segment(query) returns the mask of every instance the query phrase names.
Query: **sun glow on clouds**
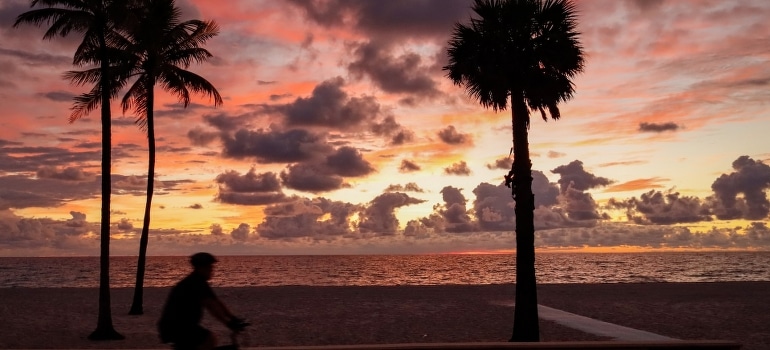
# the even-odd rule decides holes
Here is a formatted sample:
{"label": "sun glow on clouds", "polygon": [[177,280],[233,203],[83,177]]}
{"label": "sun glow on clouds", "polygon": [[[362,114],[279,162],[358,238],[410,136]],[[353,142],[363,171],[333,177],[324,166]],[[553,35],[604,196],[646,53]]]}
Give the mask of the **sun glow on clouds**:
{"label": "sun glow on clouds", "polygon": [[[286,2],[179,0],[185,17],[217,21],[222,32],[205,47],[215,56],[207,63],[188,67],[214,84],[226,101],[216,109],[206,97],[196,96],[185,110],[172,95],[157,89],[156,114],[157,162],[150,244],[155,255],[205,249],[243,254],[320,253],[511,253],[515,248],[511,191],[500,184],[510,168],[511,113],[485,110],[445,77],[445,47],[454,22],[468,20],[470,1],[403,2],[395,1]],[[765,45],[770,35],[768,2],[715,3],[600,0],[577,2],[582,43],[587,53],[586,71],[575,79],[576,97],[561,106],[562,120],[544,122],[535,112],[529,134],[535,182],[537,245],[541,251],[632,251],[648,249],[770,249],[767,212],[761,211],[770,183],[767,131],[770,127],[766,105],[770,83],[770,58]],[[43,42],[41,30],[28,27],[11,30],[12,19],[29,6],[25,0],[0,3],[0,68],[0,104],[4,109],[0,141],[0,255],[7,255],[26,241],[26,251],[56,252],[60,245],[87,255],[98,255],[100,129],[98,113],[68,125],[70,98],[87,89],[69,86],[60,76],[69,66],[78,38]],[[135,116],[121,113],[119,104],[113,103],[113,223],[117,251],[133,255],[143,216],[147,167],[147,136],[134,125]]]}

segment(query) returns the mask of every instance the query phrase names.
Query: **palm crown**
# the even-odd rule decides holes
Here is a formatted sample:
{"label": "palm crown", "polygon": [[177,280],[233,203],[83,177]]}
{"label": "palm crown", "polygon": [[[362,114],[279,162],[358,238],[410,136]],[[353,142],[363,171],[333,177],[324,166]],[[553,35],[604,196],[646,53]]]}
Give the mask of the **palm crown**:
{"label": "palm crown", "polygon": [[478,18],[471,18],[469,25],[457,23],[448,47],[449,64],[443,68],[448,71],[447,76],[457,85],[464,85],[468,94],[485,107],[496,110],[506,110],[509,96],[521,96],[531,110],[539,110],[546,120],[546,108],[553,119],[558,119],[560,115],[557,104],[572,98],[574,87],[571,79],[583,69],[584,60],[576,29],[576,10],[571,2],[564,0],[547,0],[543,1],[529,0],[476,0],[473,9]]}
{"label": "palm crown", "polygon": [[121,103],[124,112],[132,108],[139,118],[140,126],[145,127],[147,120],[142,118],[152,106],[149,100],[153,85],[159,82],[164,89],[173,93],[186,108],[190,102],[190,92],[207,95],[214,100],[215,107],[221,105],[223,101],[215,86],[200,76],[185,69],[193,63],[201,63],[213,56],[206,50],[200,46],[218,34],[218,26],[212,21],[191,20],[180,22],[180,10],[174,4],[174,0],[148,0],[141,16],[142,20],[136,28],[128,32],[128,40],[131,44],[128,50],[135,55],[139,65],[135,68],[138,78],[125,94]]}

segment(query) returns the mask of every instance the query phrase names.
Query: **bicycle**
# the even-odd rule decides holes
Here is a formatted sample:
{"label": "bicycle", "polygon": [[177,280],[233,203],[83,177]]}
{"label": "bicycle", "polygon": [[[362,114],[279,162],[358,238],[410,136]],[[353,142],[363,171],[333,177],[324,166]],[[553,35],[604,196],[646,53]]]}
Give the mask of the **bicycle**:
{"label": "bicycle", "polygon": [[[239,337],[251,323],[244,320],[238,320],[236,324],[229,326],[230,330],[230,344],[223,345],[217,346],[213,349],[218,350],[240,350]],[[184,350],[187,348],[182,348],[178,346],[172,342],[169,342],[173,350]]]}
{"label": "bicycle", "polygon": [[238,337],[246,328],[252,324],[244,320],[239,320],[239,322],[231,328],[230,339],[230,344],[215,347],[215,350],[239,350],[239,346]]}

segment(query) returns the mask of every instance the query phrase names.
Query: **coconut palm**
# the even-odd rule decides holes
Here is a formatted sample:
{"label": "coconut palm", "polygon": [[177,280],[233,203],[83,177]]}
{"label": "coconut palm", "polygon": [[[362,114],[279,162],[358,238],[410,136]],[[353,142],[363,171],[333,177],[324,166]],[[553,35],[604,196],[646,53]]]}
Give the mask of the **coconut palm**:
{"label": "coconut palm", "polygon": [[582,71],[584,63],[582,47],[578,39],[576,9],[571,0],[475,0],[472,9],[475,14],[468,25],[457,22],[448,45],[449,64],[443,68],[454,84],[464,87],[468,95],[479,102],[483,107],[501,111],[507,109],[509,98],[512,115],[513,150],[514,158],[511,171],[505,178],[515,200],[516,240],[516,289],[513,331],[511,341],[539,341],[539,332],[535,270],[534,229],[534,196],[532,192],[531,161],[529,155],[528,129],[530,125],[530,111],[539,111],[544,120],[561,118],[557,103],[569,100],[574,92],[573,77]]}
{"label": "coconut palm", "polygon": [[[147,194],[137,267],[137,271],[134,296],[129,314],[136,315],[143,314],[143,285],[149,236],[150,214],[153,195],[156,155],[154,113],[155,85],[160,83],[164,89],[174,93],[186,108],[191,100],[191,92],[207,95],[213,99],[216,107],[224,103],[220,95],[211,83],[194,73],[186,70],[193,62],[201,63],[213,56],[206,50],[200,46],[218,34],[218,27],[215,22],[196,20],[180,21],[181,13],[174,0],[134,0],[131,10],[132,14],[122,27],[121,35],[114,41],[115,57],[117,61],[114,74],[117,90],[111,91],[115,95],[128,79],[135,79],[121,101],[123,112],[133,110],[137,117],[137,122],[142,130],[147,132],[149,155]],[[96,95],[91,92],[77,97],[81,102],[75,109],[81,112],[93,108]],[[100,72],[90,71],[72,72],[71,79],[93,81]]]}
{"label": "coconut palm", "polygon": [[215,22],[198,20],[180,21],[181,13],[174,0],[144,0],[140,9],[139,24],[127,33],[132,46],[128,50],[138,57],[137,78],[122,99],[123,113],[132,108],[136,114],[139,126],[147,132],[149,155],[146,204],[140,243],[135,289],[130,314],[143,314],[143,285],[150,221],[150,215],[154,184],[156,151],[154,113],[155,85],[159,83],[164,89],[176,95],[186,108],[189,104],[191,92],[207,95],[214,100],[215,106],[219,106],[224,102],[213,85],[201,76],[186,70],[193,62],[201,63],[213,56],[202,45],[218,34],[218,27]]}
{"label": "coconut palm", "polygon": [[[82,33],[83,39],[76,51],[73,62],[76,66],[93,65],[98,67],[100,78],[90,93],[96,106],[101,105],[102,140],[101,181],[102,200],[101,206],[99,302],[97,327],[88,337],[93,340],[123,339],[124,337],[115,331],[112,321],[109,282],[111,169],[111,127],[110,92],[114,90],[114,80],[111,74],[110,45],[118,19],[125,10],[126,1],[96,0],[31,0],[31,8],[39,7],[19,15],[14,23],[14,27],[27,23],[39,26],[46,24],[50,26],[44,35],[44,39],[52,39],[58,36],[65,37],[73,32]],[[76,110],[70,115],[70,123],[84,115]]]}

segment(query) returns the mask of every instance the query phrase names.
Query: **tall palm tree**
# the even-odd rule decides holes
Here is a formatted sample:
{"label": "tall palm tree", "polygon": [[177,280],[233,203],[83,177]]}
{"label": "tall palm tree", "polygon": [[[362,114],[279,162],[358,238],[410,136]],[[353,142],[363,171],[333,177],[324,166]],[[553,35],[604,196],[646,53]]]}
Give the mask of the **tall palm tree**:
{"label": "tall palm tree", "polygon": [[[121,104],[124,113],[130,109],[136,113],[139,126],[148,134],[149,153],[148,180],[146,201],[137,267],[134,297],[128,314],[137,315],[143,314],[143,284],[145,272],[147,246],[149,237],[150,213],[153,194],[155,167],[154,87],[158,83],[178,97],[185,107],[189,105],[191,92],[207,95],[213,99],[216,107],[222,105],[223,101],[220,95],[211,83],[194,73],[186,70],[193,62],[201,63],[213,56],[206,50],[200,46],[218,34],[218,27],[214,21],[191,20],[180,22],[181,12],[173,0],[134,0],[130,7],[131,12],[113,43],[114,52],[112,56],[117,63],[114,68],[113,77],[115,90],[110,93],[116,94],[128,79],[135,78],[134,82],[123,97]],[[99,96],[92,92],[78,96],[79,103],[74,110],[81,113],[93,108]],[[92,81],[100,77],[100,72],[89,70],[69,73],[73,81]]]}
{"label": "tall palm tree", "polygon": [[514,158],[511,171],[505,178],[515,200],[516,234],[516,289],[513,331],[511,341],[539,341],[539,330],[535,271],[534,226],[534,196],[532,192],[531,161],[529,155],[528,129],[530,125],[530,110],[539,112],[546,122],[548,113],[553,119],[559,119],[560,113],[557,104],[569,100],[574,92],[573,77],[584,69],[583,49],[578,39],[576,9],[571,0],[475,0],[472,9],[477,17],[471,18],[469,26],[457,22],[448,45],[449,64],[443,68],[454,84],[464,87],[469,96],[476,100],[484,107],[499,111],[506,110],[510,98],[512,117],[513,150]]}
{"label": "tall palm tree", "polygon": [[[111,184],[111,127],[110,92],[114,90],[109,47],[119,15],[125,12],[123,7],[128,2],[115,0],[31,0],[31,7],[40,7],[18,15],[13,27],[26,23],[38,26],[45,24],[51,25],[44,35],[44,39],[52,39],[58,36],[65,37],[72,32],[83,33],[83,39],[74,56],[73,64],[80,66],[90,64],[96,65],[100,75],[98,82],[91,92],[96,105],[101,104],[102,138],[101,185],[102,196],[101,207],[99,303],[97,327],[87,338],[94,340],[110,340],[125,338],[115,330],[112,322],[109,280],[110,208]],[[84,115],[75,110],[70,117],[70,123]]]}
{"label": "tall palm tree", "polygon": [[156,157],[154,111],[155,85],[159,83],[166,90],[174,93],[186,108],[190,102],[190,92],[205,94],[214,100],[215,107],[223,103],[221,96],[212,84],[197,74],[186,70],[193,62],[201,63],[213,56],[202,45],[218,34],[218,27],[215,22],[196,20],[180,21],[181,13],[174,0],[142,0],[138,25],[126,32],[131,45],[128,51],[137,57],[137,64],[135,73],[137,78],[122,99],[123,112],[131,109],[135,111],[139,126],[147,132],[149,155],[146,201],[137,267],[136,284],[132,303],[129,314],[143,314],[143,286],[150,221],[150,214],[153,195]]}

